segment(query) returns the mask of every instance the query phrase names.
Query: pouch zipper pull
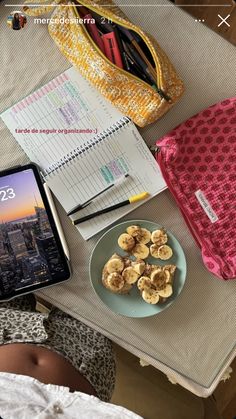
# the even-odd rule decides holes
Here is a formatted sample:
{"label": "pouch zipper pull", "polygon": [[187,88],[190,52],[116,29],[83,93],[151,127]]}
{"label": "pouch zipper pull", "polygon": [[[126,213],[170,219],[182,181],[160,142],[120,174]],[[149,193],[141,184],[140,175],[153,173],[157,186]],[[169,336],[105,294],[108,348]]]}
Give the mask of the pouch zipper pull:
{"label": "pouch zipper pull", "polygon": [[170,148],[170,145],[168,144],[164,145],[155,145],[149,146],[149,149],[154,156],[160,152],[161,150],[161,148]]}
{"label": "pouch zipper pull", "polygon": [[156,146],[158,145],[152,145],[154,146],[150,146],[149,149],[154,157],[155,155],[156,157],[156,154],[160,152],[160,147]]}
{"label": "pouch zipper pull", "polygon": [[166,101],[171,102],[171,98],[164,92],[163,91],[163,90],[157,87],[157,89],[156,89],[158,94],[159,94],[161,98],[165,99]]}

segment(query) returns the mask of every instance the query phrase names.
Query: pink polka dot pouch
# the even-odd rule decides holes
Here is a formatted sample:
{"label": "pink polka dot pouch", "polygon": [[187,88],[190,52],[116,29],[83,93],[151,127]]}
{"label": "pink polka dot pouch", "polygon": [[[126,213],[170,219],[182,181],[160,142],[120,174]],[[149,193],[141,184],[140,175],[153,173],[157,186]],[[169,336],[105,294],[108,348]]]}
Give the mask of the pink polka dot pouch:
{"label": "pink polka dot pouch", "polygon": [[211,273],[224,280],[236,279],[236,98],[230,98],[209,107],[181,124],[156,142],[157,150],[156,156],[157,160],[170,191],[173,195],[185,219],[190,230],[201,249],[204,264]]}

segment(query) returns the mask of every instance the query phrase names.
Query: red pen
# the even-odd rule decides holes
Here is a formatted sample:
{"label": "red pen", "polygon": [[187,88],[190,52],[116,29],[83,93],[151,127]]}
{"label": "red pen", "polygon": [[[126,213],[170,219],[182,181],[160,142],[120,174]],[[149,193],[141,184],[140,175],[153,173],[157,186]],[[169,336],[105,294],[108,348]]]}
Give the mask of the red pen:
{"label": "red pen", "polygon": [[104,45],[105,50],[105,54],[110,61],[118,66],[118,67],[123,69],[123,64],[120,51],[119,50],[118,43],[114,32],[112,32],[102,35],[102,37]]}
{"label": "red pen", "polygon": [[89,33],[92,38],[96,44],[105,55],[105,50],[104,46],[103,41],[100,35],[97,27],[95,23],[92,23],[94,20],[91,14],[89,13],[83,17],[84,22]]}

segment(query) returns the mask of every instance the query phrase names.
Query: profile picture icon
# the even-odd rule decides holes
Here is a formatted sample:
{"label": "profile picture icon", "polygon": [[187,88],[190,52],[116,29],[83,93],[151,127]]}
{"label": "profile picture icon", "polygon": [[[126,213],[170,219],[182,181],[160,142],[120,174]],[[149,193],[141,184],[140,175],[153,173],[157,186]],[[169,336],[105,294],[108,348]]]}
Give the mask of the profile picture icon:
{"label": "profile picture icon", "polygon": [[20,11],[14,11],[8,16],[7,21],[8,26],[14,30],[19,30],[23,28],[24,28],[27,23],[27,19],[25,15]]}

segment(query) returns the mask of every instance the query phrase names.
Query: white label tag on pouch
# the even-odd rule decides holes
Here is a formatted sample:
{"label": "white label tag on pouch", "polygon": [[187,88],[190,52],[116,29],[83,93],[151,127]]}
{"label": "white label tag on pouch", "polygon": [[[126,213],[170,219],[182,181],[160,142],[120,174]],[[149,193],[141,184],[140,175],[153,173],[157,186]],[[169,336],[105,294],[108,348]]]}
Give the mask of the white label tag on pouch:
{"label": "white label tag on pouch", "polygon": [[209,202],[202,191],[201,190],[197,190],[195,193],[195,195],[199,203],[208,217],[212,223],[216,223],[214,222],[218,221],[218,217],[212,208]]}

